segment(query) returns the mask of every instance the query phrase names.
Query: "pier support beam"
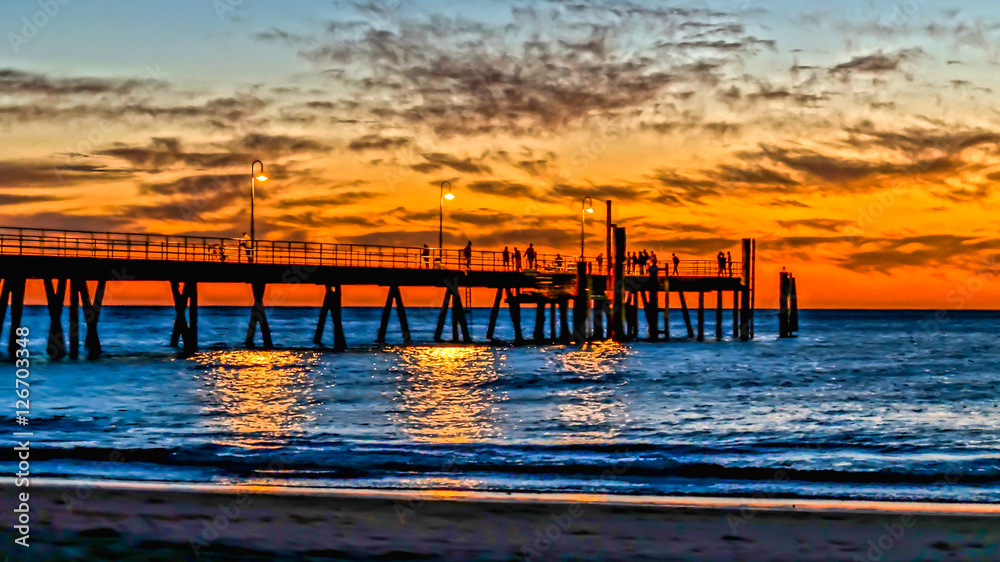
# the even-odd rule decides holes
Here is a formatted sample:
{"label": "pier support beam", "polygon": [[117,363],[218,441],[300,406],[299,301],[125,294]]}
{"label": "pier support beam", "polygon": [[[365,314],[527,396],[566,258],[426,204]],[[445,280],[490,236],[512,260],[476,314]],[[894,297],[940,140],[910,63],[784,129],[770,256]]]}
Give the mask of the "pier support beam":
{"label": "pier support beam", "polygon": [[336,351],[343,351],[347,349],[346,340],[344,334],[342,315],[342,290],[340,285],[327,285],[325,288],[325,294],[314,339],[315,345],[322,345],[322,338],[328,313],[333,324],[334,336],[334,345],[333,349]]}
{"label": "pier support beam", "polygon": [[699,291],[698,296],[698,310],[697,314],[698,324],[698,329],[697,340],[700,342],[704,341],[705,311],[705,295],[704,291]]}
{"label": "pier support beam", "polygon": [[259,324],[262,336],[263,349],[273,349],[273,344],[264,306],[263,300],[266,289],[266,284],[259,282],[251,283],[254,300],[249,321],[245,345],[249,348],[254,348],[255,344],[254,340],[257,326]]}
{"label": "pier support beam", "polygon": [[613,291],[613,301],[612,318],[609,324],[612,336],[616,342],[627,342],[624,326],[624,270],[626,246],[626,232],[624,227],[614,227],[614,247],[615,254],[613,280],[614,284]]}
{"label": "pier support beam", "polygon": [[545,343],[545,319],[546,303],[539,301],[535,307],[535,323],[533,333],[533,337],[534,343],[539,344]]}
{"label": "pier support beam", "polygon": [[665,341],[671,341],[670,326],[670,315],[669,317],[670,304],[669,277],[666,281],[663,315],[664,317],[664,328],[663,332]]}
{"label": "pier support beam", "polygon": [[506,287],[505,291],[506,297],[515,335],[515,345],[519,346],[523,345],[524,341],[521,324],[521,312],[520,303],[515,297],[512,290]]}
{"label": "pier support beam", "polygon": [[[96,285],[93,300],[91,301],[86,281],[78,282],[79,293],[84,315],[84,319],[87,327],[84,345],[88,352],[88,359],[95,359],[100,356],[102,350],[97,329],[100,313],[102,309],[106,286],[106,280],[99,280]],[[192,323],[195,327],[196,334],[196,312],[192,312]]]}
{"label": "pier support beam", "polygon": [[682,314],[685,324],[687,331],[687,337],[692,340],[695,336],[695,335],[690,316],[688,305],[687,305],[685,296],[683,292],[679,292],[679,298],[681,303],[682,309]]}
{"label": "pier support beam", "polygon": [[380,326],[376,342],[383,346],[385,343],[389,320],[393,306],[395,306],[405,345],[411,345],[412,341],[404,306],[402,300],[399,286],[394,285],[389,288],[385,305],[383,309]]}
{"label": "pier support beam", "polygon": [[587,325],[590,314],[590,305],[589,276],[587,272],[587,263],[582,261],[577,263],[577,281],[576,294],[574,300],[573,327],[573,340],[577,343],[586,343],[590,338],[587,332]]}
{"label": "pier support beam", "polygon": [[732,310],[733,318],[733,336],[734,340],[739,338],[739,291],[733,291],[733,306]]}
{"label": "pier support beam", "polygon": [[743,287],[741,291],[740,330],[740,340],[745,342],[750,340],[752,336],[751,303],[751,295],[750,291],[751,283],[751,270],[752,248],[750,239],[742,239],[742,246],[743,263],[742,280]]}
{"label": "pier support beam", "polygon": [[724,294],[722,290],[718,290],[716,297],[716,340],[720,342],[723,338],[723,326]]}
{"label": "pier support beam", "polygon": [[175,321],[172,333],[170,345],[177,348],[182,338],[184,343],[183,347],[184,353],[189,354],[197,351],[197,283],[189,281],[184,283],[182,288],[179,281],[171,281],[171,287],[175,309]]}
{"label": "pier support beam", "polygon": [[457,343],[458,339],[459,328],[461,328],[463,342],[468,344],[472,342],[469,332],[464,307],[458,289],[457,281],[449,281],[445,283],[445,294],[435,331],[434,339],[437,343],[443,341],[442,337],[449,306],[451,307],[452,321],[452,341]]}
{"label": "pier support beam", "polygon": [[65,336],[61,322],[61,318],[67,286],[67,279],[59,279],[56,285],[49,279],[43,279],[47,300],[47,306],[50,318],[50,327],[47,348],[47,354],[51,360],[57,360],[66,356],[66,345]]}
{"label": "pier support beam", "polygon": [[494,341],[494,336],[496,325],[498,319],[500,306],[503,298],[504,290],[503,288],[498,288],[496,292],[494,302],[490,314],[486,337],[486,341]]}
{"label": "pier support beam", "polygon": [[568,297],[562,297],[559,302],[559,308],[560,322],[559,331],[559,341],[564,345],[571,343],[571,334],[569,326],[568,316],[569,301]]}
{"label": "pier support beam", "polygon": [[647,292],[642,293],[643,306],[647,323],[648,337],[649,342],[659,342],[659,305],[658,290],[654,289]]}
{"label": "pier support beam", "polygon": [[[8,278],[4,280],[2,291],[0,291],[0,299],[2,299],[3,312],[5,313],[8,301],[10,302],[11,321],[8,345],[8,355],[10,360],[13,361],[17,359],[17,351],[19,348],[17,341],[18,337],[17,332],[21,325],[23,313],[26,280],[22,278]],[[0,315],[0,327],[2,327],[3,315]]]}

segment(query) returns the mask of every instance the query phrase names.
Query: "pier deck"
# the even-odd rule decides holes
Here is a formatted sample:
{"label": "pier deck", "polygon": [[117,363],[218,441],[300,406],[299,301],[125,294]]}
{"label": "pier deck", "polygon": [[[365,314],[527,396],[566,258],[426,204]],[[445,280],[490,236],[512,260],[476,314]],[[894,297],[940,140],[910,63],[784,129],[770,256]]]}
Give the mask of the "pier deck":
{"label": "pier deck", "polygon": [[[85,345],[91,357],[101,353],[97,327],[106,282],[159,281],[171,283],[177,317],[170,342],[192,352],[197,349],[197,287],[199,283],[248,283],[255,297],[246,343],[252,347],[259,326],[264,348],[273,345],[262,300],[267,284],[313,284],[327,287],[315,341],[319,346],[328,314],[334,325],[334,349],[346,349],[341,317],[341,286],[368,285],[389,287],[377,341],[384,344],[391,309],[396,309],[405,342],[411,341],[399,287],[437,287],[446,290],[434,339],[440,340],[450,309],[453,341],[472,341],[466,320],[471,288],[497,290],[486,338],[492,341],[501,302],[507,303],[517,333],[514,343],[587,341],[609,337],[622,341],[638,338],[637,308],[643,308],[647,318],[647,340],[656,341],[665,335],[670,293],[679,293],[685,320],[689,318],[684,292],[699,294],[699,339],[703,338],[704,293],[717,293],[717,337],[721,338],[722,293],[733,293],[734,307],[752,315],[752,304],[738,302],[740,295],[752,296],[752,251],[744,240],[744,259],[720,273],[716,260],[684,260],[673,276],[663,269],[640,275],[625,275],[624,248],[618,248],[619,263],[552,254],[538,254],[531,260],[496,251],[382,246],[310,242],[257,240],[251,250],[240,239],[0,227],[0,324],[10,306],[11,326],[20,326],[26,279],[44,279],[52,322],[48,350],[53,359],[67,354],[61,316],[69,288],[69,356],[78,356],[79,307],[83,307],[88,336]],[[536,321],[532,340],[521,337],[520,305],[534,304]],[[748,340],[752,332],[740,332],[740,310],[734,311],[734,335]],[[545,309],[551,308],[550,337],[545,337]],[[573,303],[573,329],[571,334],[567,320],[569,304]],[[560,316],[558,334],[555,329],[557,308]],[[657,295],[668,295],[661,307]],[[688,319],[688,336],[695,337]],[[89,282],[96,282],[91,298]],[[663,313],[663,330],[658,318]]]}

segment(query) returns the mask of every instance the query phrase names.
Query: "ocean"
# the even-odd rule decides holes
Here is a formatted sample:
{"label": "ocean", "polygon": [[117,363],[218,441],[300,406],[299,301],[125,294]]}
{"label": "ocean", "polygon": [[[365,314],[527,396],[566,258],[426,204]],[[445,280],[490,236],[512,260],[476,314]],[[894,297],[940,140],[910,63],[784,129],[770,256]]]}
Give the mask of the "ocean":
{"label": "ocean", "polygon": [[[317,309],[273,308],[268,311],[277,351],[243,349],[249,309],[201,307],[199,316],[201,353],[185,359],[167,345],[174,316],[172,307],[105,307],[99,328],[105,353],[99,360],[44,360],[48,320],[44,307],[28,307],[25,323],[31,330],[30,425],[19,429],[14,422],[14,366],[8,363],[9,407],[3,414],[5,426],[32,432],[32,477],[352,488],[463,490],[1000,502],[1000,313],[899,311],[801,311],[800,338],[778,341],[775,312],[758,310],[755,342],[714,341],[713,314],[707,314],[709,341],[525,347],[431,344],[436,309],[409,309],[409,320],[417,345],[374,348],[379,309],[349,308],[344,312],[348,344],[363,347],[342,353],[311,349]],[[473,312],[473,335],[482,339],[488,310]],[[502,313],[497,337],[513,339],[508,315]],[[682,319],[673,313],[672,333],[682,334]],[[388,335],[400,342],[395,314]],[[9,455],[5,473],[17,472]]]}

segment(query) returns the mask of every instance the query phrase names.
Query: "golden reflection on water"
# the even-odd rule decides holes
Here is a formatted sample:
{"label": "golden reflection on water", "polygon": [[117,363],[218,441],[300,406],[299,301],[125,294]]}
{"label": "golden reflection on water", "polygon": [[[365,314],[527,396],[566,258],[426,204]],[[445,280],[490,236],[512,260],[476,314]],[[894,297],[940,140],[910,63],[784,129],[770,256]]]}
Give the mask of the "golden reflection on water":
{"label": "golden reflection on water", "polygon": [[217,412],[219,421],[231,432],[245,437],[238,437],[236,445],[254,445],[256,436],[271,437],[299,430],[303,421],[307,420],[312,390],[310,371],[314,358],[307,354],[282,351],[233,350],[203,353],[193,359],[202,365],[211,398],[209,407]]}
{"label": "golden reflection on water", "polygon": [[560,372],[564,373],[564,378],[575,378],[574,383],[556,393],[559,397],[557,409],[560,421],[573,430],[571,437],[560,441],[564,443],[609,443],[623,433],[623,427],[628,421],[627,405],[619,398],[621,381],[614,375],[620,367],[627,349],[615,343],[603,342],[580,349],[572,349],[554,357]]}
{"label": "golden reflection on water", "polygon": [[498,436],[497,403],[505,398],[494,393],[492,386],[500,377],[497,362],[503,360],[503,356],[487,347],[419,347],[401,348],[397,350],[398,362],[392,369],[397,373],[394,381],[396,389],[391,417],[409,435],[419,441],[435,443],[464,443]]}

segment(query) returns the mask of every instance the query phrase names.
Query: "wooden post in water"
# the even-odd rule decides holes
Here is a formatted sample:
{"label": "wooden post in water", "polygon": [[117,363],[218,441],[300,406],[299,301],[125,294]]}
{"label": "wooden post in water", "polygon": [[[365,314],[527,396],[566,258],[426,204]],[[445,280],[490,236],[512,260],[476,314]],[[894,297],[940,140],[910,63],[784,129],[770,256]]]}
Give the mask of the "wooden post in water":
{"label": "wooden post in water", "polygon": [[785,271],[780,272],[779,315],[779,338],[787,338],[791,336],[789,328],[789,309],[788,305],[790,290],[789,274]]}
{"label": "wooden post in water", "polygon": [[13,279],[7,278],[4,285],[10,284],[10,301],[11,321],[9,337],[8,355],[11,361],[17,360],[18,341],[19,337],[16,333],[21,326],[23,312],[26,280],[22,278]]}
{"label": "wooden post in water", "polygon": [[612,318],[609,324],[614,340],[618,342],[624,342],[628,339],[624,328],[624,268],[626,245],[626,230],[622,227],[616,227],[614,231],[615,255],[613,274],[614,288]]}
{"label": "wooden post in water", "polygon": [[716,306],[716,340],[720,342],[723,338],[723,324],[724,294],[722,290],[717,291]]}
{"label": "wooden post in water", "polygon": [[461,332],[462,342],[467,343],[471,343],[471,338],[468,326],[465,308],[463,304],[456,280],[454,283],[450,283],[447,288],[452,294],[452,315],[453,335],[452,342],[458,342],[458,328]]}
{"label": "wooden post in water", "polygon": [[500,306],[503,296],[504,288],[498,288],[496,292],[495,299],[490,314],[488,326],[486,334],[486,340],[492,342],[494,339],[495,328],[498,319]]}
{"label": "wooden post in water", "polygon": [[733,319],[733,336],[734,340],[739,338],[739,291],[733,291],[733,305],[732,309]]}
{"label": "wooden post in water", "polygon": [[334,351],[342,351],[347,348],[344,333],[342,319],[342,306],[341,285],[327,285],[325,288],[325,294],[314,339],[315,345],[322,345],[322,339],[328,312],[333,324],[334,334]]}
{"label": "wooden post in water", "polygon": [[574,298],[573,321],[573,340],[577,343],[584,343],[588,341],[587,324],[590,314],[590,303],[589,278],[586,262],[580,261],[577,265],[577,279],[576,294]]}
{"label": "wooden post in water", "polygon": [[404,344],[408,345],[412,343],[410,332],[404,306],[402,301],[400,289],[398,285],[391,285],[388,291],[387,298],[383,311],[379,330],[376,342],[381,345],[385,345],[389,319],[393,307],[395,307],[403,336]]}
{"label": "wooden post in water", "polygon": [[751,295],[750,291],[751,275],[751,239],[742,239],[742,280],[740,321],[740,337],[741,341],[749,341],[751,338]]}
{"label": "wooden post in water", "polygon": [[664,279],[665,287],[665,294],[663,314],[664,318],[664,338],[667,342],[671,341],[670,326],[670,315],[669,317],[670,302],[669,275]]}
{"label": "wooden post in water", "polygon": [[513,292],[510,288],[506,288],[505,292],[512,322],[515,334],[515,345],[520,346],[524,343],[521,325],[521,316],[520,301],[514,297]]}
{"label": "wooden post in water", "polygon": [[[254,339],[258,323],[261,329],[264,350],[273,348],[269,326],[263,303],[263,299],[267,284],[259,282],[251,283],[254,302],[251,310],[251,314],[246,337],[245,344],[248,348],[254,348],[255,344]],[[192,283],[187,283],[185,289]]]}
{"label": "wooden post in water", "polygon": [[47,348],[47,354],[51,360],[57,360],[63,358],[66,354],[66,346],[65,337],[61,322],[61,318],[67,283],[66,279],[59,279],[54,287],[51,279],[46,278],[43,281],[47,299],[47,307],[50,318],[50,327]]}
{"label": "wooden post in water", "polygon": [[704,291],[699,291],[698,296],[698,331],[697,340],[700,342],[704,341],[705,307],[705,295]]}
{"label": "wooden post in water", "polygon": [[[70,352],[69,354],[71,359],[76,359],[79,355],[79,287],[81,281],[73,279],[70,282],[69,331]],[[7,289],[5,283],[4,290],[4,295],[0,297],[4,307],[6,307],[7,298],[6,295]]]}
{"label": "wooden post in water", "polygon": [[434,339],[435,342],[443,342],[443,332],[449,309],[452,293],[446,289],[441,307],[439,311],[439,315],[435,330]]}
{"label": "wooden post in water", "polygon": [[[184,353],[192,353],[197,350],[197,294],[196,283],[190,281],[185,282],[182,289],[180,281],[171,281],[171,291],[173,296],[175,309],[175,320],[171,337],[170,346],[178,347],[182,338]],[[86,282],[79,283],[80,294],[86,317],[88,308],[88,298],[86,288]],[[90,347],[89,340],[85,344]]]}
{"label": "wooden post in water", "polygon": [[790,307],[789,330],[793,335],[799,330],[798,321],[798,302],[797,295],[796,280],[794,276],[790,276]]}
{"label": "wooden post in water", "polygon": [[[96,284],[93,301],[91,302],[87,285],[84,281],[80,286],[80,293],[85,322],[87,329],[84,344],[88,352],[88,359],[95,359],[101,355],[102,351],[97,328],[106,287],[106,280],[99,280]],[[192,283],[190,289],[194,295],[194,301],[191,306],[190,314],[192,319],[188,329],[194,332],[193,350],[197,349],[196,328],[197,315],[196,310],[197,303],[196,296],[196,284]],[[185,351],[188,352],[189,348],[188,339],[185,338]],[[185,290],[188,291],[188,283],[185,283]]]}
{"label": "wooden post in water", "polygon": [[690,316],[688,305],[687,305],[685,296],[683,292],[679,292],[679,298],[681,303],[682,309],[682,314],[685,324],[687,331],[687,337],[692,340],[695,336],[695,335]]}
{"label": "wooden post in water", "polygon": [[559,322],[559,341],[564,345],[571,343],[571,336],[568,318],[568,313],[569,297],[565,296],[560,298],[559,303],[559,313],[560,317]]}
{"label": "wooden post in water", "polygon": [[544,331],[545,333],[545,319],[546,305],[544,301],[539,300],[535,306],[535,321],[533,333],[533,339],[535,344],[542,344],[545,340]]}

